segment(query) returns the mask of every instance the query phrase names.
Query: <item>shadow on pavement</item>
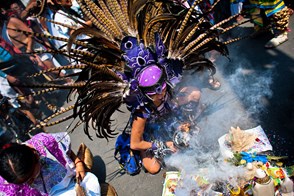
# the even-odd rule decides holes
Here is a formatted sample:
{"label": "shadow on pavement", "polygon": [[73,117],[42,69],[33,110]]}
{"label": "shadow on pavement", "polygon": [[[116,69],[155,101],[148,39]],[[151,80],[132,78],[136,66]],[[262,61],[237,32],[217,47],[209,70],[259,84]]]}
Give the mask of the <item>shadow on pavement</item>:
{"label": "shadow on pavement", "polygon": [[[231,45],[229,49],[231,61],[224,67],[225,78],[229,77],[235,74],[237,69],[241,69],[242,71],[239,78],[231,83],[235,92],[243,103],[246,109],[252,107],[252,99],[258,98],[258,104],[261,104],[263,107],[256,110],[252,114],[254,120],[262,126],[270,140],[274,150],[275,155],[284,155],[289,156],[289,164],[294,164],[294,133],[292,132],[294,128],[294,86],[292,85],[294,77],[294,50],[293,43],[294,35],[290,31],[289,36],[289,40],[275,49],[265,49],[264,44],[271,38],[269,34],[263,36],[256,39],[248,39]],[[245,32],[250,30],[250,28],[245,28],[241,30]],[[293,18],[292,16],[290,24],[293,29]],[[253,89],[257,86],[258,92]],[[266,78],[267,82],[261,81]],[[266,85],[262,88],[261,84],[265,84]],[[241,84],[235,81],[241,81]],[[259,97],[256,95],[258,94],[262,95]]]}
{"label": "shadow on pavement", "polygon": [[106,167],[104,162],[100,156],[99,155],[95,155],[97,156],[94,156],[94,168],[93,166],[92,171],[98,178],[100,183],[105,182],[106,180]]}

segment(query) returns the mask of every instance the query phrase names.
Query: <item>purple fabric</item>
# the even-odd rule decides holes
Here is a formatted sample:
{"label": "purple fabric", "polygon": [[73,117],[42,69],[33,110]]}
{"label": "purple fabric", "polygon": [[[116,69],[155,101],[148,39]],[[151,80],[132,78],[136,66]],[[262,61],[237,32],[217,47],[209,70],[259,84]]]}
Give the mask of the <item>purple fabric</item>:
{"label": "purple fabric", "polygon": [[[69,157],[66,156],[66,154],[69,150],[70,144],[70,140],[69,136],[65,135],[65,133],[50,134],[42,133],[36,135],[25,143],[32,146],[38,151],[41,156],[41,159],[44,160],[48,159],[45,165],[42,166],[42,170],[50,179],[47,179],[44,174],[46,185],[49,189],[55,184],[60,182],[65,175],[67,171],[65,167],[66,164],[71,164],[72,162]],[[10,196],[14,195],[21,196],[38,196],[49,195],[37,189],[39,188],[34,188],[27,184],[23,184],[17,185],[18,184],[7,183],[0,175],[0,195],[5,195]],[[47,158],[47,154],[46,149],[54,156],[59,163],[55,162],[52,160]],[[38,177],[33,184],[37,187],[42,187],[42,182]],[[49,171],[53,175],[51,176],[45,173]]]}
{"label": "purple fabric", "polygon": [[[155,35],[155,46],[150,47],[146,47],[142,41],[138,41],[136,37],[127,36],[122,40],[120,48],[123,52],[122,57],[126,63],[127,68],[124,74],[124,78],[122,74],[117,74],[124,80],[129,82],[129,88],[124,92],[123,99],[127,106],[128,110],[132,112],[132,113],[136,110],[144,110],[151,115],[152,110],[145,108],[151,100],[143,94],[145,93],[148,95],[153,95],[157,93],[161,93],[164,88],[169,84],[173,87],[181,80],[183,68],[183,60],[167,59],[167,50],[160,36],[157,32]],[[161,74],[164,74],[167,79],[164,81],[168,83],[162,83],[161,78]],[[153,71],[145,70],[147,66],[148,68],[152,67],[156,68]],[[161,70],[155,65],[159,65],[162,70]],[[148,87],[148,89],[143,89],[144,87]],[[138,88],[142,86],[142,89]]]}
{"label": "purple fabric", "polygon": [[126,36],[122,41],[121,46],[121,50],[125,53],[122,57],[127,62],[126,66],[130,68],[132,71],[131,70],[131,75],[129,79],[130,80],[136,76],[143,67],[150,64],[155,63],[155,60],[153,54],[150,50],[150,49],[145,47],[142,41],[138,43],[138,42],[136,37]]}
{"label": "purple fabric", "polygon": [[12,184],[8,184],[1,176],[0,179],[0,195],[15,196],[43,196],[48,194],[43,194],[41,193],[37,190],[31,187],[27,184],[20,185]]}
{"label": "purple fabric", "polygon": [[57,142],[53,136],[49,134],[41,133],[39,134],[38,134],[31,139],[27,141],[27,143],[35,147],[40,154],[41,155],[46,157],[46,152],[44,146],[45,146],[52,155],[65,167],[66,161],[64,158],[62,151],[60,150]]}
{"label": "purple fabric", "polygon": [[162,71],[158,66],[154,65],[153,65],[145,68],[142,72],[138,74],[138,78],[139,84],[141,87],[146,87],[155,85],[160,79],[162,75]]}

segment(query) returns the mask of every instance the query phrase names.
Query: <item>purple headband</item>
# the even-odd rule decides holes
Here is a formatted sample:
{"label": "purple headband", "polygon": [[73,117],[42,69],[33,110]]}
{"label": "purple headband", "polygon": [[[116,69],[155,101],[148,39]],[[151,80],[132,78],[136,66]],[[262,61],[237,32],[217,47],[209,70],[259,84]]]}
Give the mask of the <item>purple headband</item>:
{"label": "purple headband", "polygon": [[153,65],[145,67],[138,75],[137,78],[139,85],[143,90],[146,94],[151,95],[157,94],[161,94],[162,92],[166,87],[166,82],[163,80],[166,79],[162,76],[164,76],[163,70],[161,69],[156,65]]}

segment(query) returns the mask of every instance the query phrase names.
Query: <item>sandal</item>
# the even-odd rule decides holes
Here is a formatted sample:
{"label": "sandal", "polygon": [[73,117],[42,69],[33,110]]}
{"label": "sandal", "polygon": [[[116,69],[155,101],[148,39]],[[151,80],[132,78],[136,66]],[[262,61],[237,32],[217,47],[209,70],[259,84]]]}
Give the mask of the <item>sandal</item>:
{"label": "sandal", "polygon": [[288,37],[286,32],[284,33],[283,33],[279,35],[278,36],[273,38],[268,42],[266,43],[265,48],[270,49],[270,48],[274,48],[280,45],[288,40]]}
{"label": "sandal", "polygon": [[216,79],[212,77],[210,77],[208,81],[209,87],[209,88],[213,90],[217,90],[220,89],[221,85],[221,83]]}

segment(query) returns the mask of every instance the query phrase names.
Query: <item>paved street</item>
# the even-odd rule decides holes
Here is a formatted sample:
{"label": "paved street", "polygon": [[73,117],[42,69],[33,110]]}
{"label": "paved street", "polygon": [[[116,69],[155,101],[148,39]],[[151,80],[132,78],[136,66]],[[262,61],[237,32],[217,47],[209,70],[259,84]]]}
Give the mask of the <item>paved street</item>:
{"label": "paved street", "polygon": [[[273,146],[275,154],[280,155],[286,155],[290,156],[290,160],[294,160],[294,139],[293,135],[294,127],[294,88],[293,84],[294,66],[294,31],[289,36],[289,41],[275,49],[265,50],[263,46],[271,38],[267,36],[263,36],[257,39],[249,39],[230,45],[230,60],[224,57],[218,58],[216,62],[218,69],[217,78],[222,82],[222,88],[217,91],[213,91],[207,88],[202,87],[202,102],[209,105],[208,109],[198,121],[201,131],[198,141],[204,148],[211,149],[217,149],[217,139],[224,134],[227,133],[231,126],[240,126],[241,129],[249,129],[260,124],[267,134]],[[154,176],[147,174],[142,171],[139,175],[133,177],[119,172],[119,166],[113,157],[115,138],[108,141],[96,138],[92,131],[93,141],[89,140],[80,127],[71,134],[73,149],[77,150],[79,144],[83,142],[90,147],[95,157],[94,173],[98,175],[101,182],[104,181],[111,183],[116,189],[119,196],[151,196],[149,195],[159,196],[162,192],[163,174],[165,170]],[[114,122],[114,126],[118,130],[123,129],[128,119],[128,112],[124,113],[117,113],[113,116]],[[232,36],[252,31],[252,25],[247,25],[235,31]],[[191,158],[181,160],[183,165],[193,165],[193,156],[200,155],[195,151]],[[67,124],[63,124],[48,129],[51,131],[64,131]],[[292,17],[290,24],[294,30],[294,17]]]}

